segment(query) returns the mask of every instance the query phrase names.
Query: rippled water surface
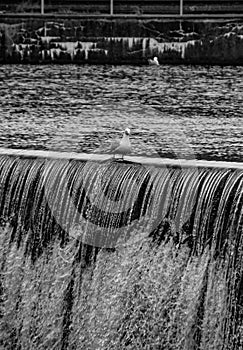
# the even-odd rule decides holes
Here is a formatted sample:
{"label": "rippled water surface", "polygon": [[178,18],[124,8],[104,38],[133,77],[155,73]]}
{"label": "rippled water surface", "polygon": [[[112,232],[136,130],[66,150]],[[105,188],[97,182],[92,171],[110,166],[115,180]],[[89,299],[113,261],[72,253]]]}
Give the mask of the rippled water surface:
{"label": "rippled water surface", "polygon": [[131,127],[131,140],[133,147],[133,154],[182,158],[217,159],[232,161],[243,161],[242,137],[243,133],[242,117],[243,107],[243,67],[218,67],[164,66],[155,67],[145,66],[78,66],[72,65],[54,66],[1,65],[0,70],[0,147],[85,152],[108,152],[113,139],[120,138],[124,127]]}

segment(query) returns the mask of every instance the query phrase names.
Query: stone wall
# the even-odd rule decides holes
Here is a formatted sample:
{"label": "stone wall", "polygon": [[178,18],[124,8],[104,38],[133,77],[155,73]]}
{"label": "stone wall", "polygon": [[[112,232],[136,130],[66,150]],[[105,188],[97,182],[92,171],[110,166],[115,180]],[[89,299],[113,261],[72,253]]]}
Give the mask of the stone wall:
{"label": "stone wall", "polygon": [[115,16],[111,17],[99,16],[17,16],[8,16],[0,15],[0,63],[23,63],[40,64],[44,63],[113,64],[146,64],[149,57],[158,56],[160,63],[173,64],[222,64],[243,65],[243,18],[200,18],[184,17],[183,19],[178,16],[173,18],[159,17],[123,17]]}

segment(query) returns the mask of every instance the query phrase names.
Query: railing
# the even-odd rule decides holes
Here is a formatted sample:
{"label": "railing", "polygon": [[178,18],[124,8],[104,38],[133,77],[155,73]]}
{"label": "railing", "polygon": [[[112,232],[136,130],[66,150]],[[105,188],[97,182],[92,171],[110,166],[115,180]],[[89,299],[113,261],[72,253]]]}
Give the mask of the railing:
{"label": "railing", "polygon": [[[110,9],[109,14],[112,15],[114,14],[114,0],[110,0]],[[44,14],[45,10],[44,0],[41,0],[41,14]],[[183,13],[183,0],[179,0],[180,2],[180,14],[182,17]]]}
{"label": "railing", "polygon": [[243,14],[243,0],[62,0],[38,0],[32,3],[28,0],[1,0],[0,5],[0,12],[7,13],[40,13],[43,15],[48,13],[85,14],[105,14],[107,15],[125,14],[147,15],[145,14],[164,15],[169,14],[174,15],[209,14]]}

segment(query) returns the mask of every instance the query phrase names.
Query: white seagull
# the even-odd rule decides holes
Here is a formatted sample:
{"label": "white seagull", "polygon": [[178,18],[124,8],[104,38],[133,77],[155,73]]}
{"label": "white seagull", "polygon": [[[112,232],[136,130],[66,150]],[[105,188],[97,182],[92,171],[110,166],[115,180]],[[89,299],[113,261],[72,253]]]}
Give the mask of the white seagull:
{"label": "white seagull", "polygon": [[131,144],[129,138],[130,133],[131,133],[129,128],[126,128],[123,134],[123,136],[121,140],[115,143],[113,143],[112,148],[112,153],[114,154],[114,158],[116,154],[121,155],[122,160],[123,159],[125,154],[126,155],[129,154],[131,151]]}
{"label": "white seagull", "polygon": [[153,59],[148,59],[148,61],[149,65],[159,65],[158,57],[155,56]]}

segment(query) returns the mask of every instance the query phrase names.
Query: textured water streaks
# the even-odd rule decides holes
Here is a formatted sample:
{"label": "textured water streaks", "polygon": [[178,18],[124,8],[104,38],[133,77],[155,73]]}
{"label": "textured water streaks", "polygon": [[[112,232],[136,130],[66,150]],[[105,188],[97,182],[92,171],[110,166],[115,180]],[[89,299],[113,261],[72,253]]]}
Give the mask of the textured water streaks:
{"label": "textured water streaks", "polygon": [[0,160],[0,211],[1,215],[0,246],[0,297],[1,313],[0,330],[1,334],[0,345],[23,348],[92,349],[114,349],[138,346],[141,350],[158,348],[191,350],[196,349],[229,349],[238,350],[242,344],[242,280],[243,264],[242,237],[243,215],[243,173],[241,169],[169,166],[159,167],[111,160],[100,162],[8,156],[1,155]]}
{"label": "textured water streaks", "polygon": [[206,244],[216,241],[217,249],[221,249],[227,237],[227,233],[238,227],[241,219],[239,207],[241,203],[242,170],[221,169],[166,167],[158,168],[129,162],[121,163],[110,160],[100,163],[85,161],[45,159],[30,159],[2,156],[1,181],[1,214],[5,219],[12,220],[16,229],[21,227],[37,232],[42,242],[46,241],[41,235],[50,235],[54,224],[65,233],[64,237],[70,235],[75,228],[75,237],[79,230],[84,242],[95,246],[114,247],[122,236],[130,237],[135,225],[151,232],[160,231],[160,227],[167,220],[180,242],[186,233],[184,229],[189,225],[187,233],[193,241],[194,251],[202,251]]}
{"label": "textured water streaks", "polygon": [[[186,50],[188,46],[194,46],[195,40],[184,42],[160,42],[153,38],[138,38],[116,37],[104,38],[103,41],[104,48],[97,48],[97,41],[89,42],[84,41],[68,42],[62,42],[57,40],[58,38],[46,36],[48,37],[41,37],[40,45],[47,44],[48,49],[42,50],[42,59],[46,58],[45,53],[53,60],[60,57],[62,53],[69,55],[72,62],[78,52],[84,53],[84,59],[88,60],[90,52],[98,52],[103,53],[107,56],[109,52],[106,48],[113,44],[119,43],[123,47],[128,47],[132,54],[137,51],[141,51],[143,57],[151,56],[157,53],[158,55],[168,54],[172,52],[178,53],[180,58],[184,59]],[[14,50],[18,53],[20,53],[22,60],[24,57],[24,52],[29,57],[31,56],[32,46],[34,44],[14,44]]]}

